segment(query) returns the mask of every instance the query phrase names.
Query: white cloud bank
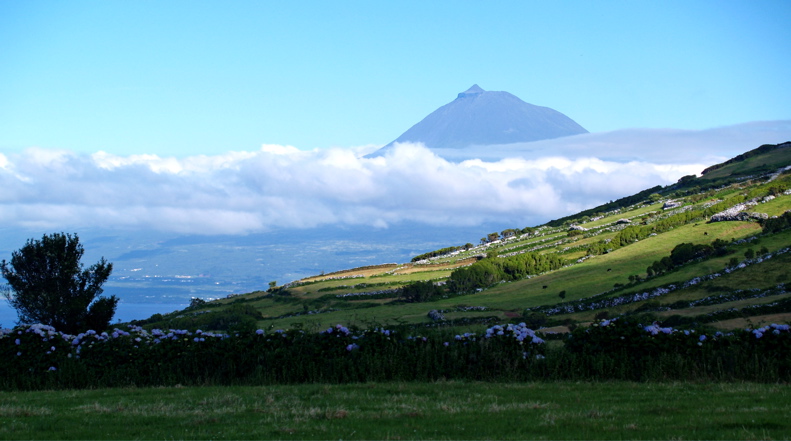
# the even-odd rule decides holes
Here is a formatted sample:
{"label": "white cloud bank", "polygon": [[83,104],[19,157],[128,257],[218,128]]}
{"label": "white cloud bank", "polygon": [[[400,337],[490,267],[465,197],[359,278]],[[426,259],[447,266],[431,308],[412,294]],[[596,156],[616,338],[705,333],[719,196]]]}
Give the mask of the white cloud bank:
{"label": "white cloud bank", "polygon": [[[761,137],[746,135],[733,127],[701,132],[648,130],[633,130],[588,135],[500,148],[499,157],[449,161],[420,145],[402,144],[380,158],[364,158],[371,148],[302,151],[292,147],[266,145],[254,152],[230,152],[222,155],[164,159],[156,155],[118,156],[102,152],[91,155],[32,148],[17,154],[0,155],[0,224],[7,226],[54,230],[97,227],[142,229],[191,234],[241,234],[285,228],[312,228],[328,225],[368,225],[380,227],[407,221],[437,225],[460,226],[502,221],[518,226],[534,225],[657,185],[668,185],[684,175],[699,173],[704,167],[767,143],[791,140],[791,122],[786,121],[762,128]],[[765,130],[774,130],[775,138],[766,139]]]}

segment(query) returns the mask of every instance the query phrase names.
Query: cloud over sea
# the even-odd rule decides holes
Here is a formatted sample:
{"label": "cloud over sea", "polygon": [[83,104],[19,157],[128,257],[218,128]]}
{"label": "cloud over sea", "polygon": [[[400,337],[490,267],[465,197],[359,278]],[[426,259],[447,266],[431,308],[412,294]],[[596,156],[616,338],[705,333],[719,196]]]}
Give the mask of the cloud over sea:
{"label": "cloud over sea", "polygon": [[337,148],[307,151],[288,146],[266,145],[255,151],[233,151],[213,156],[163,157],[153,154],[121,156],[103,152],[87,154],[61,150],[34,148],[0,155],[0,222],[7,226],[38,229],[63,230],[95,227],[161,231],[182,234],[244,234],[284,229],[308,229],[326,226],[371,226],[383,228],[406,221],[430,225],[469,226],[495,221],[521,227],[540,223],[657,185],[668,185],[683,176],[700,173],[705,167],[767,143],[791,140],[791,124],[787,121],[738,137],[735,128],[694,132],[637,130],[592,134],[514,146],[466,151],[467,158],[447,156],[417,144],[400,144],[381,157],[365,158],[377,147]]}

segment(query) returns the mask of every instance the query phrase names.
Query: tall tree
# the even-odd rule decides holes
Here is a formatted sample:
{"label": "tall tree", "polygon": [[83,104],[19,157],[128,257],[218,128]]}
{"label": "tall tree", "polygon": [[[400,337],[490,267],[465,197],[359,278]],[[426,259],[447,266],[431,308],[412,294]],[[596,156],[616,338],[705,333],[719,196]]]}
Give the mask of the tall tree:
{"label": "tall tree", "polygon": [[51,235],[44,235],[41,240],[29,239],[21,249],[13,252],[10,262],[3,260],[0,264],[0,269],[10,288],[4,294],[17,311],[20,323],[27,324],[40,323],[52,326],[61,332],[76,333],[90,329],[100,331],[108,327],[118,303],[117,296],[99,297],[103,290],[101,286],[109,278],[113,266],[102,257],[99,262],[85,269],[80,261],[85,252],[77,235],[56,233]]}

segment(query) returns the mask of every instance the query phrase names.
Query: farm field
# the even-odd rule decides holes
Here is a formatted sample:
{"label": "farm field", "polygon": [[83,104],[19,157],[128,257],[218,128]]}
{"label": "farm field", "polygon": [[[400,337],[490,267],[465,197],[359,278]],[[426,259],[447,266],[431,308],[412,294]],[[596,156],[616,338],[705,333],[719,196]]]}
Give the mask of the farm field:
{"label": "farm field", "polygon": [[0,392],[0,439],[485,439],[790,439],[791,427],[786,416],[791,413],[791,389],[788,385],[745,383],[647,383],[613,382],[495,383],[467,382],[398,383],[339,385],[312,384],[288,386],[131,388],[70,391]]}

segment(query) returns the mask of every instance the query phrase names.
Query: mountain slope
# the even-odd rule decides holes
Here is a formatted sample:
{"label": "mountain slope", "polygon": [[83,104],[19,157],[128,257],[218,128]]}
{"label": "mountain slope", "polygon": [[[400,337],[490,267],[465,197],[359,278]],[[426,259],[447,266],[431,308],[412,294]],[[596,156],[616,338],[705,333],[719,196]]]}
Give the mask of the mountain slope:
{"label": "mountain slope", "polygon": [[553,109],[530,104],[507,92],[501,91],[485,91],[476,84],[466,91],[458,94],[456,99],[431,113],[392,142],[371,156],[380,156],[396,143],[408,142],[425,144],[428,148],[441,149],[458,149],[476,145],[504,144],[533,141],[587,133],[585,129],[567,116]]}

